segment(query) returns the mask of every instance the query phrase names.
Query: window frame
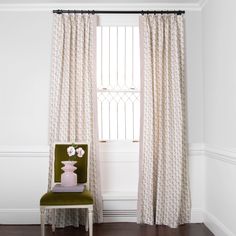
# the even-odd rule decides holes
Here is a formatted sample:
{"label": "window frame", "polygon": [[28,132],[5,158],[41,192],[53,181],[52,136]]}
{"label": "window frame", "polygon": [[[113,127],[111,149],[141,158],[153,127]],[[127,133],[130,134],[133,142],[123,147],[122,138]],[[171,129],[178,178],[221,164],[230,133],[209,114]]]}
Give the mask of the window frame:
{"label": "window frame", "polygon": [[[97,26],[105,27],[107,26],[111,27],[113,26],[117,27],[122,26],[135,27],[139,26],[139,20],[138,16],[134,15],[102,15],[100,16],[99,17],[98,24]],[[125,140],[117,139],[113,140],[110,139],[106,140],[99,140],[101,144],[102,143],[113,143],[113,147],[115,142],[116,143],[121,147],[121,146],[125,148],[125,149],[132,144],[139,142],[139,139],[127,140],[126,138]],[[107,89],[105,87],[103,88],[99,88],[98,87],[97,92],[102,92],[106,91],[107,93]],[[138,92],[140,98],[140,88],[139,90],[135,90],[135,92]],[[130,88],[129,92],[133,92],[132,88]],[[138,149],[137,148],[136,146],[138,145],[134,145],[136,148],[134,149]],[[139,101],[139,108],[140,106],[140,99]],[[128,145],[127,147],[125,146]],[[120,146],[119,144],[120,142]]]}

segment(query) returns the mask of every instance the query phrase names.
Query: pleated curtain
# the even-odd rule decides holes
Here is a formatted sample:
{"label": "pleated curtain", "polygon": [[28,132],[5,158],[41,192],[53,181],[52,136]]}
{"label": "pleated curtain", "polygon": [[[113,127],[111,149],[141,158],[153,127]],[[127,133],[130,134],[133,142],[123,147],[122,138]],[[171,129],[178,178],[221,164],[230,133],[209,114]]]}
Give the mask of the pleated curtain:
{"label": "pleated curtain", "polygon": [[184,19],[183,15],[171,14],[156,15],[146,15],[140,16],[140,35],[141,57],[141,113],[140,158],[140,165],[138,199],[138,215],[137,219],[138,223],[165,225],[172,227],[176,227],[181,224],[190,222],[190,208],[191,210],[188,170],[185,105],[185,88],[184,43]]}
{"label": "pleated curtain", "polygon": [[[49,141],[50,149],[49,174],[48,183],[48,190],[52,188],[53,168],[53,162],[54,158],[53,151],[53,143],[60,142],[88,142],[90,146],[90,186],[94,199],[94,222],[102,222],[102,203],[100,181],[98,149],[97,105],[96,90],[96,34],[97,16],[89,14],[54,14],[53,33],[52,63],[51,78],[50,103]],[[56,214],[56,227],[62,227],[70,225],[78,226],[85,221],[85,212],[81,209],[57,209]],[[47,221],[51,224],[51,216],[49,211]]]}

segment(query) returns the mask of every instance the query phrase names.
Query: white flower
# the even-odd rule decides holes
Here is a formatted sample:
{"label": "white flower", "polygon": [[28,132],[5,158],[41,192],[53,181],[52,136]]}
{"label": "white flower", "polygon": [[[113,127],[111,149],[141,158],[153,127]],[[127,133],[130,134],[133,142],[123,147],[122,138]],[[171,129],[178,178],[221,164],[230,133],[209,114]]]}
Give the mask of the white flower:
{"label": "white flower", "polygon": [[80,147],[76,149],[77,155],[79,158],[83,157],[83,156],[85,152],[81,147]]}
{"label": "white flower", "polygon": [[69,146],[67,149],[67,152],[69,156],[70,157],[75,155],[75,148],[73,146]]}

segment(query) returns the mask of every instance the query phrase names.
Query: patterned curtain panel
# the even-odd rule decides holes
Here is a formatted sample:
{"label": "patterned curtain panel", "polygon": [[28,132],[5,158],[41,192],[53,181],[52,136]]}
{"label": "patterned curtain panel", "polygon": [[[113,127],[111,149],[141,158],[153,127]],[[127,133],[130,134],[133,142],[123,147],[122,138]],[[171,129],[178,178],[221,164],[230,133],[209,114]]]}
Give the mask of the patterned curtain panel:
{"label": "patterned curtain panel", "polygon": [[190,197],[188,171],[186,131],[185,108],[185,90],[184,53],[184,21],[183,16],[174,14],[162,15],[148,15],[140,16],[141,59],[142,70],[141,75],[142,80],[141,99],[141,125],[140,148],[140,168],[139,185],[138,208],[138,223],[165,225],[173,227],[189,222],[190,218]]}
{"label": "patterned curtain panel", "polygon": [[[84,14],[54,14],[53,40],[52,61],[51,87],[50,102],[50,122],[49,133],[50,155],[48,187],[50,191],[53,178],[53,143],[58,142],[88,142],[90,145],[90,188],[94,197],[94,222],[102,222],[102,202],[100,184],[99,162],[98,157],[98,139],[96,85],[96,65],[95,61],[96,55],[96,29],[97,21],[96,16]],[[70,209],[66,210],[57,210],[56,217],[56,227],[62,227],[72,225],[77,226],[85,221],[83,210]],[[49,213],[47,219],[51,224],[51,217]]]}

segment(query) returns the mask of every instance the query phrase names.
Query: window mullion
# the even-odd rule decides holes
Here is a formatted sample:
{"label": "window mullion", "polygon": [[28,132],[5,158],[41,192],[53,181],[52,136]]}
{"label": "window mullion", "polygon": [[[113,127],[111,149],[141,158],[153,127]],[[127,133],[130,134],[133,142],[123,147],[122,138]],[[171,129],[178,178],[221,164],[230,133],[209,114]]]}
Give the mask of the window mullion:
{"label": "window mullion", "polygon": [[96,59],[101,61],[97,64],[100,70],[101,81],[100,85],[97,89],[99,108],[100,112],[99,117],[99,136],[103,141],[114,140],[120,141],[124,140],[129,141],[133,141],[137,140],[139,127],[137,119],[139,110],[138,105],[140,94],[140,90],[136,88],[135,84],[137,83],[136,79],[137,75],[136,70],[139,71],[139,61],[135,55],[139,48],[137,48],[137,32],[135,27],[126,26],[122,27],[107,27],[103,28],[101,25],[100,29],[101,35],[96,39],[99,40],[96,45],[101,48],[97,49],[102,54]]}

